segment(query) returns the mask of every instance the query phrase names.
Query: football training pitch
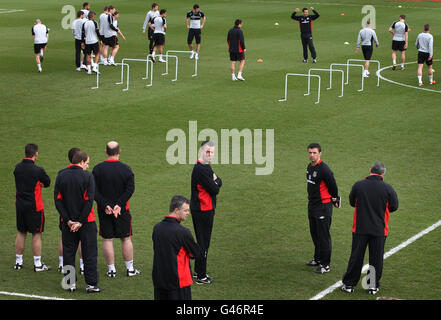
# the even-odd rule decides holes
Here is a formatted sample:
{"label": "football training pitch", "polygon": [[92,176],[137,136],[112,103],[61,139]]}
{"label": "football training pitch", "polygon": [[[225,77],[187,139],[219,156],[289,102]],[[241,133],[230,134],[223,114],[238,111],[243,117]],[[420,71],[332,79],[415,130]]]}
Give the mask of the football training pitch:
{"label": "football training pitch", "polygon": [[[215,133],[221,146],[222,131],[235,129],[250,133],[253,145],[245,151],[243,138],[239,161],[233,161],[234,150],[217,148],[219,162],[211,166],[224,183],[218,196],[214,226],[208,258],[208,273],[215,279],[211,285],[192,285],[192,299],[277,300],[309,300],[341,280],[351,252],[353,210],[347,199],[352,185],[367,176],[370,165],[381,160],[388,169],[384,179],[396,189],[400,208],[390,216],[385,253],[441,220],[441,152],[441,59],[441,1],[368,1],[375,11],[362,12],[366,0],[317,0],[313,2],[249,0],[159,1],[159,7],[168,9],[165,50],[188,51],[185,15],[197,2],[207,18],[202,34],[197,76],[193,77],[194,63],[187,54],[176,53],[179,59],[178,81],[174,81],[175,59],[170,59],[169,74],[164,76],[165,64],[155,63],[152,86],[146,88],[145,63],[130,61],[130,87],[114,84],[120,80],[121,66],[100,66],[100,85],[96,90],[96,75],[75,71],[73,30],[63,27],[69,17],[63,6],[72,5],[79,11],[83,1],[21,1],[3,0],[0,9],[0,27],[3,39],[0,68],[1,97],[0,138],[3,154],[0,169],[0,291],[25,296],[0,295],[0,299],[27,299],[31,295],[72,299],[153,299],[152,268],[153,251],[151,238],[153,226],[168,214],[169,201],[175,193],[190,197],[190,181],[194,154],[190,154],[199,133]],[[54,206],[53,189],[57,172],[68,164],[67,150],[77,146],[90,154],[90,168],[106,159],[105,143],[117,140],[122,148],[121,161],[129,165],[135,174],[135,192],[130,201],[133,228],[134,264],[143,274],[133,278],[126,278],[120,240],[115,240],[116,279],[106,277],[107,268],[102,252],[102,239],[98,236],[98,265],[102,294],[86,295],[83,277],[79,276],[76,293],[68,293],[61,288],[62,275],[58,271],[59,215]],[[366,300],[384,296],[406,299],[441,299],[441,228],[435,228],[385,259],[380,291],[376,296],[367,295],[360,282],[352,295],[331,289],[319,298],[340,300],[349,299]],[[53,268],[50,272],[34,273],[30,234],[27,238],[23,270],[13,270],[16,233],[14,167],[24,156],[24,145],[30,141],[39,145],[38,165],[44,168],[52,180],[51,187],[42,190],[45,211],[42,260]],[[322,159],[333,170],[343,202],[340,209],[334,209],[331,229],[332,243],[331,272],[318,275],[304,264],[313,258],[313,245],[309,231],[305,172],[308,161],[306,146],[312,142],[319,142],[323,149]],[[345,64],[348,59],[363,59],[362,53],[356,53],[356,41],[363,17],[374,14],[380,47],[374,49],[372,59],[380,61],[382,78],[378,87],[374,63],[361,91],[360,68],[350,68],[349,81],[341,98],[341,74],[333,73],[332,89],[328,90],[329,72],[312,72],[321,77],[320,103],[316,104],[318,79],[311,78],[311,94],[306,97],[307,77],[290,77],[288,81],[288,100],[283,102],[286,73],[307,74],[310,68],[328,69],[332,63]],[[127,40],[119,38],[120,48],[115,60],[120,63],[123,58],[145,59],[148,52],[148,38],[141,32],[145,16],[153,1],[90,1],[91,9],[99,15],[105,5],[114,5],[120,12],[119,25]],[[237,18],[242,18],[246,47],[245,81],[231,81],[226,34]],[[439,84],[428,85],[426,65],[423,70],[424,90],[418,88],[415,40],[427,22],[431,24],[434,41],[434,78]],[[321,16],[314,22],[313,36],[318,62],[303,63],[299,24],[290,18],[294,9],[313,6]],[[405,13],[410,30],[405,70],[392,70],[390,25]],[[48,26],[50,35],[41,73],[36,70],[31,29],[36,17]],[[167,152],[176,140],[167,141],[169,131],[184,133],[179,163],[173,165]],[[190,217],[182,225],[194,231]],[[266,167],[269,174],[256,174],[256,169]],[[274,137],[273,150],[268,145],[271,131]],[[347,67],[335,66],[346,74]],[[257,143],[262,132],[261,150]],[[258,156],[267,156],[264,164]]]}

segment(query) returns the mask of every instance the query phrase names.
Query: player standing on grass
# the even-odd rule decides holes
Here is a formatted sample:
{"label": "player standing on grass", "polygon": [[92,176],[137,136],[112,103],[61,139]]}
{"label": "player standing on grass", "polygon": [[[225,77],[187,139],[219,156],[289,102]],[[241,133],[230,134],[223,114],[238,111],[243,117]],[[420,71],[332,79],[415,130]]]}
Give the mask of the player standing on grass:
{"label": "player standing on grass", "polygon": [[[61,171],[57,177],[54,189],[54,199],[56,208],[63,220],[62,229],[63,257],[63,271],[67,273],[71,269],[75,270],[75,257],[78,246],[80,242],[84,261],[84,271],[85,281],[87,285],[86,292],[91,293],[101,292],[101,288],[97,287],[98,281],[97,256],[97,230],[93,205],[95,190],[95,182],[92,174],[87,171],[89,164],[89,156],[84,151],[79,151],[74,154],[72,161],[72,165],[66,170]],[[76,289],[76,282],[75,271],[71,284],[68,290],[73,291]]]}
{"label": "player standing on grass", "polygon": [[[76,71],[81,71],[81,69],[87,69],[85,62],[87,63],[87,56],[82,48],[83,41],[82,34],[82,29],[83,23],[88,19],[84,19],[84,13],[81,9],[77,14],[77,19],[73,21],[72,28],[72,32],[74,36],[75,40],[75,57]],[[81,52],[83,52],[84,58],[84,60],[82,64],[81,57]]]}
{"label": "player standing on grass", "polygon": [[125,37],[118,27],[118,25],[119,11],[114,11],[113,15],[108,15],[108,27],[110,28],[107,28],[109,37],[106,37],[106,44],[112,48],[110,58],[108,58],[108,64],[112,65],[116,65],[114,59],[119,49],[118,36],[119,33],[125,42],[126,38]]}
{"label": "player standing on grass", "polygon": [[[227,37],[227,41],[228,45],[231,64],[230,65],[230,70],[232,74],[232,80],[234,81],[238,80],[245,81],[245,80],[242,76],[242,74],[245,62],[245,50],[246,52],[244,37],[242,29],[241,31],[242,24],[242,20],[236,19],[233,28],[229,30]],[[241,62],[240,63],[237,78],[235,72],[235,66],[237,61]]]}
{"label": "player standing on grass", "polygon": [[26,238],[28,232],[32,233],[32,249],[34,256],[34,272],[48,271],[52,268],[46,265],[41,261],[42,239],[42,233],[44,230],[44,205],[42,200],[41,187],[47,188],[50,184],[50,179],[43,168],[36,166],[35,162],[38,156],[38,145],[30,143],[25,146],[25,157],[15,168],[14,173],[16,189],[16,199],[15,203],[16,209],[16,223],[18,232],[15,240],[16,262],[13,269],[19,270],[23,268],[23,256]]}
{"label": "player standing on grass", "polygon": [[365,28],[360,31],[357,40],[357,47],[356,51],[358,53],[361,45],[365,61],[363,77],[368,77],[370,73],[368,71],[373,51],[373,42],[375,41],[377,49],[379,45],[377,36],[374,30],[371,28],[370,21],[368,21]]}
{"label": "player standing on grass", "polygon": [[109,12],[109,6],[105,6],[103,10],[103,13],[100,14],[99,19],[99,36],[100,42],[99,40],[100,46],[100,60],[103,64],[107,65],[107,52],[108,46],[105,51],[104,48],[105,47],[104,40],[104,31],[106,27],[107,29],[107,24]]}
{"label": "player standing on grass", "polygon": [[41,23],[40,19],[36,19],[32,28],[32,34],[34,41],[34,50],[36,62],[37,64],[38,72],[42,72],[42,69],[41,64],[43,60],[44,50],[46,50],[48,40],[49,36],[48,32],[49,32],[48,28],[43,24]]}
{"label": "player standing on grass", "polygon": [[389,29],[393,36],[392,45],[392,55],[393,65],[392,70],[396,70],[396,57],[397,51],[401,51],[401,69],[404,70],[405,57],[405,53],[407,49],[408,45],[408,26],[405,22],[406,16],[403,14],[401,14],[399,20],[394,22]]}
{"label": "player standing on grass", "polygon": [[84,2],[83,4],[83,8],[80,10],[84,12],[84,16],[87,18],[90,11],[90,4],[88,2]]}
{"label": "player standing on grass", "polygon": [[[97,69],[99,57],[99,30],[97,22],[95,20],[95,12],[90,11],[88,15],[88,20],[83,24],[82,31],[82,35],[84,43],[85,52],[87,56],[87,64],[88,74],[92,74],[92,71],[97,73],[98,71]],[[95,55],[95,61],[92,60],[92,53],[96,54]]]}
{"label": "player standing on grass", "polygon": [[[191,179],[191,199],[190,206],[194,228],[198,245],[207,253],[209,248],[213,226],[216,204],[216,197],[219,192],[222,185],[222,181],[213,171],[210,164],[214,156],[215,148],[213,141],[204,141],[201,145],[199,158],[193,169]],[[213,282],[213,278],[207,275],[207,255],[203,257],[196,257],[195,262],[195,275],[197,284],[208,284]]]}
{"label": "player standing on grass", "polygon": [[300,30],[301,34],[301,38],[303,49],[303,58],[304,56],[303,62],[306,63],[308,59],[308,46],[311,53],[313,59],[313,63],[317,63],[316,56],[316,51],[313,43],[312,34],[312,29],[313,21],[320,17],[318,13],[312,6],[309,10],[313,11],[314,15],[309,15],[309,12],[307,8],[303,8],[301,17],[296,15],[301,10],[297,7],[293,13],[292,12],[291,18],[299,22]]}
{"label": "player standing on grass", "polygon": [[[108,51],[109,47],[108,43],[112,43],[112,35],[110,27],[109,23],[110,24],[111,23],[113,19],[113,15],[116,10],[114,6],[110,5],[112,6],[108,6],[108,13],[104,18],[103,16],[102,26],[103,34],[102,38],[103,38],[102,42],[103,44],[100,50],[100,53],[102,48],[102,61],[104,65],[108,65]],[[101,29],[101,24],[100,27]]]}
{"label": "player standing on grass", "polygon": [[[187,41],[189,48],[191,51],[190,59],[196,58],[194,59],[198,60],[199,56],[200,45],[201,39],[201,31],[205,25],[206,17],[202,11],[200,11],[199,5],[195,4],[192,10],[188,12],[185,19],[186,23],[187,29],[189,29],[188,34]],[[194,37],[196,41],[196,51],[193,50],[192,42]],[[202,19],[202,24],[201,22]]]}
{"label": "player standing on grass", "polygon": [[152,52],[152,61],[155,62],[156,51],[159,47],[159,62],[165,63],[166,61],[162,59],[163,49],[165,42],[165,36],[167,28],[166,18],[167,14],[167,9],[160,9],[160,15],[153,20],[153,22],[149,22],[149,27],[152,27],[154,30],[153,34],[154,46]]}
{"label": "player standing on grass", "polygon": [[106,145],[107,160],[96,165],[92,172],[95,179],[96,187],[95,199],[98,207],[98,214],[100,222],[100,234],[103,239],[103,251],[108,267],[107,275],[113,279],[116,275],[116,271],[114,259],[114,247],[113,238],[120,238],[121,242],[122,252],[126,267],[126,275],[130,277],[139,275],[140,271],[135,269],[133,263],[133,246],[131,238],[132,234],[131,214],[129,208],[129,200],[135,191],[134,175],[130,167],[123,163],[119,159],[121,152],[118,142],[112,141]]}
{"label": "player standing on grass", "polygon": [[398,210],[398,198],[393,188],[388,184],[384,182],[384,175],[386,171],[384,164],[380,162],[375,162],[369,171],[369,175],[366,179],[356,182],[353,186],[349,196],[350,205],[355,208],[352,232],[352,249],[350,258],[348,264],[347,270],[342,279],[343,285],[340,289],[351,294],[359,280],[361,275],[366,247],[369,246],[369,265],[373,268],[370,273],[369,294],[375,294],[378,292],[383,268],[384,245],[388,234],[388,227],[389,213]]}
{"label": "player standing on grass", "polygon": [[149,53],[152,54],[154,45],[153,34],[154,30],[152,26],[148,22],[152,23],[155,18],[159,16],[159,12],[158,10],[159,6],[156,2],[152,4],[152,8],[146,15],[146,17],[143,25],[143,29],[142,33],[145,34],[146,30],[147,27],[148,29],[147,33],[148,31],[149,49]]}
{"label": "player standing on grass", "polygon": [[315,249],[314,254],[314,259],[306,264],[308,266],[317,267],[314,272],[320,274],[326,273],[330,271],[330,266],[332,246],[330,231],[332,216],[333,205],[338,207],[339,196],[338,195],[338,188],[333,173],[327,165],[321,159],[321,146],[317,143],[311,143],[307,148],[310,161],[306,171],[308,200],[308,214],[311,237],[313,241]]}
{"label": "player standing on grass", "polygon": [[194,240],[190,230],[182,226],[181,222],[186,220],[189,214],[189,200],[182,196],[176,195],[171,200],[169,214],[160,222],[154,226],[152,237],[154,253],[152,278],[154,287],[154,296],[155,300],[191,300],[191,285],[193,282],[190,269],[190,264],[189,259],[203,257],[205,253]]}
{"label": "player standing on grass", "polygon": [[418,50],[418,74],[417,72],[418,78],[419,86],[423,86],[422,77],[422,71],[424,63],[426,63],[428,67],[429,83],[432,85],[436,83],[433,79],[433,71],[432,67],[433,63],[433,37],[430,33],[430,25],[426,24],[424,27],[424,32],[419,34],[416,40],[416,46]]}

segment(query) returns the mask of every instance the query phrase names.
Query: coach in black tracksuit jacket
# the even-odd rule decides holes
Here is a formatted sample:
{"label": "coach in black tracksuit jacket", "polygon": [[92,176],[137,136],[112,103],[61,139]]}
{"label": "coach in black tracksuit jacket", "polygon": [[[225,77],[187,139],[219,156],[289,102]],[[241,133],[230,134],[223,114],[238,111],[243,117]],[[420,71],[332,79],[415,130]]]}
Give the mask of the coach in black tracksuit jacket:
{"label": "coach in black tracksuit jacket", "polygon": [[377,162],[372,166],[366,179],[356,182],[353,186],[349,196],[349,201],[351,206],[355,207],[352,233],[353,231],[352,249],[351,256],[349,260],[347,271],[343,277],[343,284],[351,287],[355,287],[359,280],[361,274],[366,247],[369,246],[369,264],[375,268],[375,284],[370,284],[373,288],[377,288],[381,285],[379,281],[382,276],[384,248],[386,238],[388,234],[389,226],[388,228],[389,213],[398,210],[398,197],[392,186],[384,182],[385,166],[381,163]]}
{"label": "coach in black tracksuit jacket", "polygon": [[20,163],[16,165],[14,172],[16,187],[16,198],[17,230],[23,233],[29,232],[34,233],[40,233],[44,231],[44,205],[42,199],[41,188],[42,184],[46,189],[50,184],[50,179],[43,168],[35,165],[33,158],[24,158]]}
{"label": "coach in black tracksuit jacket", "polygon": [[[331,242],[330,229],[332,218],[333,203],[332,199],[338,198],[338,188],[333,173],[328,166],[318,157],[316,162],[312,162],[308,164],[306,175],[307,181],[308,203],[308,214],[311,237],[313,241],[315,249],[314,254],[314,260],[307,265],[315,266],[319,264],[318,269],[314,272],[321,273],[321,267],[327,268],[326,272],[328,272],[331,258],[332,244]],[[312,144],[308,146],[308,152],[315,151],[321,156],[321,147],[317,144]]]}
{"label": "coach in black tracksuit jacket", "polygon": [[305,62],[308,58],[308,45],[311,52],[311,55],[314,60],[316,59],[316,52],[315,48],[313,44],[312,33],[312,28],[313,20],[317,19],[319,16],[318,12],[312,8],[310,9],[313,11],[314,15],[308,15],[308,9],[303,8],[301,17],[296,15],[300,10],[296,8],[296,11],[292,13],[291,18],[299,22],[300,30],[301,34],[301,38],[303,49],[303,55]]}
{"label": "coach in black tracksuit jacket", "polygon": [[[190,206],[195,233],[197,241],[201,249],[208,252],[214,220],[216,204],[216,197],[219,192],[222,185],[222,181],[219,177],[213,178],[214,173],[209,163],[204,164],[203,161],[204,156],[202,155],[193,168],[191,179],[191,197]],[[199,259],[195,258],[195,272],[197,275],[198,280],[205,278],[207,278],[206,272],[207,256]],[[206,143],[201,146],[201,154],[210,149],[211,142]]]}
{"label": "coach in black tracksuit jacket", "polygon": [[170,215],[165,218],[154,226],[152,237],[153,242],[154,254],[152,277],[153,280],[155,300],[191,300],[191,285],[193,282],[190,267],[190,259],[204,257],[205,253],[195,241],[189,229],[181,225],[181,221],[186,219],[189,211],[189,206],[188,199],[181,196],[173,196],[170,206]]}
{"label": "coach in black tracksuit jacket", "polygon": [[[63,220],[62,227],[63,261],[63,266],[75,266],[75,255],[80,240],[84,264],[84,270],[85,282],[90,286],[96,286],[98,282],[97,257],[97,230],[93,208],[93,204],[95,191],[95,182],[92,174],[87,171],[85,166],[79,166],[83,163],[88,163],[88,155],[80,151],[74,155],[71,166],[70,164],[67,169],[60,171],[57,177],[54,189],[54,199],[56,207]],[[73,233],[69,225],[73,222],[77,222],[81,223],[81,227]]]}

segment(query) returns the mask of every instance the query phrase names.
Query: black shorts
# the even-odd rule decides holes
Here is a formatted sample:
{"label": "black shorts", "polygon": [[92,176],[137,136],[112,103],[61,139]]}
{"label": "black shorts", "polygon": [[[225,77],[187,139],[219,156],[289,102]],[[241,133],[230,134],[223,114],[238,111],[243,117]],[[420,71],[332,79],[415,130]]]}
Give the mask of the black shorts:
{"label": "black shorts", "polygon": [[34,53],[36,54],[40,53],[41,49],[45,49],[47,45],[47,43],[42,43],[44,44],[34,44]]}
{"label": "black shorts", "polygon": [[104,42],[104,35],[99,34],[99,40],[102,42]]}
{"label": "black shorts", "polygon": [[45,219],[43,210],[39,211],[40,212],[34,211],[22,210],[16,209],[16,222],[18,231],[24,233],[28,232],[33,233],[40,233],[44,231],[44,227]]}
{"label": "black shorts", "polygon": [[99,234],[105,239],[122,238],[126,238],[132,235],[131,216],[130,211],[123,211],[116,219],[113,214],[109,215],[105,214],[105,212],[99,212],[98,217],[99,215]]}
{"label": "black shorts", "polygon": [[365,60],[371,60],[372,55],[373,51],[373,46],[371,45],[369,46],[362,46],[362,50],[364,57]]}
{"label": "black shorts", "polygon": [[418,51],[418,64],[422,64],[426,63],[428,67],[429,66],[433,64],[433,59],[429,60],[428,59],[430,56],[430,54],[425,52]]}
{"label": "black shorts", "polygon": [[163,46],[165,43],[165,35],[161,33],[155,33],[153,34],[153,38],[155,45],[156,46]]}
{"label": "black shorts", "polygon": [[88,56],[89,55],[93,52],[96,56],[99,52],[99,45],[97,41],[96,43],[92,44],[85,44],[85,52]]}
{"label": "black shorts", "polygon": [[194,37],[196,41],[196,44],[200,44],[201,40],[201,29],[194,29],[190,28],[188,33],[187,42],[189,44],[191,44],[193,40]]}
{"label": "black shorts", "polygon": [[243,52],[230,52],[230,61],[240,61],[245,60],[245,53]]}
{"label": "black shorts", "polygon": [[114,47],[118,45],[118,40],[117,36],[110,36],[112,37],[104,38],[103,42],[104,44],[109,46],[113,48]]}
{"label": "black shorts", "polygon": [[399,41],[393,40],[392,43],[392,50],[395,51],[405,51],[406,49],[404,48],[405,42],[406,41]]}

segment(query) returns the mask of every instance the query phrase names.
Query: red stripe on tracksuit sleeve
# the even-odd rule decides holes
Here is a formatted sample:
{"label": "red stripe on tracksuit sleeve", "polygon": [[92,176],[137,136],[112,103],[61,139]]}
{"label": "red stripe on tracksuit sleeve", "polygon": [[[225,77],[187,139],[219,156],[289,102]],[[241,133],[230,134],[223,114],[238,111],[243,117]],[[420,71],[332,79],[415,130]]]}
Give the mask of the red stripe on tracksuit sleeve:
{"label": "red stripe on tracksuit sleeve", "polygon": [[385,222],[384,235],[387,236],[388,234],[388,230],[389,230],[388,226],[389,216],[389,201],[386,206],[385,214],[384,218]]}
{"label": "red stripe on tracksuit sleeve", "polygon": [[44,209],[44,205],[42,200],[41,187],[40,181],[37,181],[36,186],[35,184],[34,194],[35,198],[36,210],[38,212],[42,211]]}
{"label": "red stripe on tracksuit sleeve", "polygon": [[320,192],[322,203],[327,203],[331,202],[331,196],[329,192],[328,188],[325,182],[323,181],[321,181],[320,186]]}
{"label": "red stripe on tracksuit sleeve", "polygon": [[184,247],[181,247],[181,248],[177,256],[177,268],[178,272],[179,284],[180,288],[183,288],[191,285],[193,282],[191,275],[190,268],[189,259],[190,255]]}
{"label": "red stripe on tracksuit sleeve", "polygon": [[204,189],[202,185],[198,184],[197,187],[198,191],[198,197],[200,204],[200,210],[203,211],[208,211],[213,209],[213,205],[211,195]]}

